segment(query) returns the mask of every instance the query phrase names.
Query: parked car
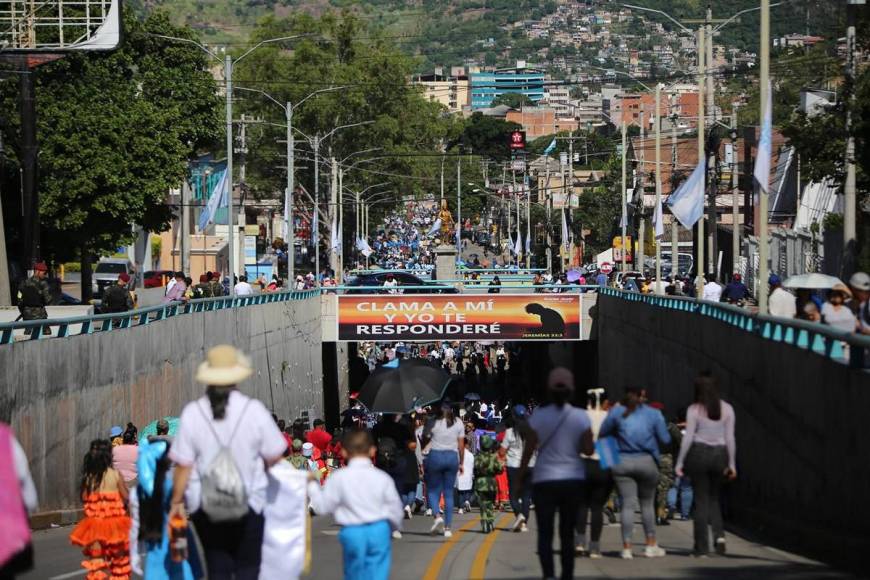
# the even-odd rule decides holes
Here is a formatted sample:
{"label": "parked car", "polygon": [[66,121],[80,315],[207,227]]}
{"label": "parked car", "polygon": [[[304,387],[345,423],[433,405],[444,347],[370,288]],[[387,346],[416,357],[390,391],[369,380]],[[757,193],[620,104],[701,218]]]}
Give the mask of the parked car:
{"label": "parked car", "polygon": [[168,282],[168,280],[174,278],[174,272],[170,270],[156,270],[152,271],[146,271],[143,276],[143,284],[144,288],[156,288],[165,286]]}
{"label": "parked car", "polygon": [[95,298],[101,298],[104,290],[108,286],[112,284],[116,284],[120,274],[125,273],[131,276],[131,290],[133,283],[133,266],[129,259],[122,258],[103,258],[98,263],[94,271],[92,286],[93,294]]}
{"label": "parked car", "polygon": [[[414,275],[406,272],[383,270],[382,271],[368,272],[362,273],[358,275],[346,282],[346,286],[355,286],[359,287],[374,286],[382,286],[388,275],[392,274],[394,278],[398,281],[398,288],[404,293],[410,294],[423,293],[458,293],[458,290],[452,286],[434,283],[425,281]],[[359,289],[352,289],[347,291],[348,294],[356,294],[373,293],[373,290]],[[424,286],[427,288],[415,288],[401,289],[410,286],[419,287]],[[386,293],[386,289],[378,292],[381,293]]]}

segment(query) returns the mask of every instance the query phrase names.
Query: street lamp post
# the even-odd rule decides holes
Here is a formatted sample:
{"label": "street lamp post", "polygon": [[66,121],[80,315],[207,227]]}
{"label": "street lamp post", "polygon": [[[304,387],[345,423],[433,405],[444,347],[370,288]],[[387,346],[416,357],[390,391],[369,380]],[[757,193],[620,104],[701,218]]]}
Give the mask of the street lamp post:
{"label": "street lamp post", "polygon": [[[224,56],[224,74],[226,85],[225,96],[226,126],[227,168],[228,207],[228,236],[230,295],[234,295],[234,278],[237,268],[237,261],[238,257],[235,252],[235,222],[233,192],[233,157],[232,102],[233,94],[232,75],[234,66],[249,55],[264,45],[279,42],[287,41],[309,36],[309,33],[269,39],[260,42],[250,48],[234,61],[229,53]],[[218,56],[203,45],[191,39],[154,34],[153,37],[191,44],[198,47],[216,60],[220,60]]]}

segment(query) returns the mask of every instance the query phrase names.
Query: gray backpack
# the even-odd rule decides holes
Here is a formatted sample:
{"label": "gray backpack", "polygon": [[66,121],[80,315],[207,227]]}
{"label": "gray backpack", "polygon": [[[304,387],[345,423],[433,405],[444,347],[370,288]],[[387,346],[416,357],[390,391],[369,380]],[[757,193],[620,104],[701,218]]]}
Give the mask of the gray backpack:
{"label": "gray backpack", "polygon": [[221,447],[218,453],[201,476],[201,505],[202,509],[212,522],[237,521],[248,513],[247,492],[239,469],[232,454],[229,444],[233,439],[243,419],[250,400],[246,404],[227,444],[221,441],[211,421],[200,405],[197,405],[203,415],[213,434]]}

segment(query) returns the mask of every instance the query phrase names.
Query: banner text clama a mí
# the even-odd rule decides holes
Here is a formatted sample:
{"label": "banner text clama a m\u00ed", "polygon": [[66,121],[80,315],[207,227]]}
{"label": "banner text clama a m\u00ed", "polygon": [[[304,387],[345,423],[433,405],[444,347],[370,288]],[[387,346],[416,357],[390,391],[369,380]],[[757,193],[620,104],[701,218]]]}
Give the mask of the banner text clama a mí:
{"label": "banner text clama a m\u00ed", "polygon": [[453,295],[392,295],[342,295],[338,297],[338,337],[340,341],[370,340],[397,341],[475,340],[495,341],[542,340],[578,340],[581,336],[581,296],[574,294],[527,294]]}

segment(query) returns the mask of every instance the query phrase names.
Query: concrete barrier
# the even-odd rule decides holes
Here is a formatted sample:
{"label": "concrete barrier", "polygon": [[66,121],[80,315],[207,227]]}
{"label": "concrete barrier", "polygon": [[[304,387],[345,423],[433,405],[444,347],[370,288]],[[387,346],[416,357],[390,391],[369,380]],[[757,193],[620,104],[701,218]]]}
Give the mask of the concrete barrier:
{"label": "concrete barrier", "polygon": [[848,565],[856,564],[870,543],[870,504],[863,500],[870,483],[870,439],[867,435],[866,418],[870,403],[870,375],[806,350],[773,341],[712,318],[623,300],[613,296],[599,296],[594,330],[598,340],[599,380],[616,399],[626,384],[647,387],[651,400],[663,401],[668,416],[692,402],[694,376],[708,369],[718,381],[722,397],[735,407],[736,421],[738,481],[729,489],[728,511],[743,525],[765,530],[766,538],[798,546],[807,554]]}
{"label": "concrete barrier", "polygon": [[131,421],[140,428],[155,419],[178,415],[184,404],[205,392],[192,378],[207,349],[221,343],[231,343],[251,355],[256,374],[240,386],[241,390],[260,399],[280,416],[290,420],[306,409],[312,417],[323,416],[320,296],[303,300],[279,302],[176,316],[159,322],[118,331],[36,341],[17,342],[0,348],[0,419],[12,424],[30,461],[40,500],[40,511],[80,508],[78,488],[82,459],[92,439],[107,436],[109,427]]}

